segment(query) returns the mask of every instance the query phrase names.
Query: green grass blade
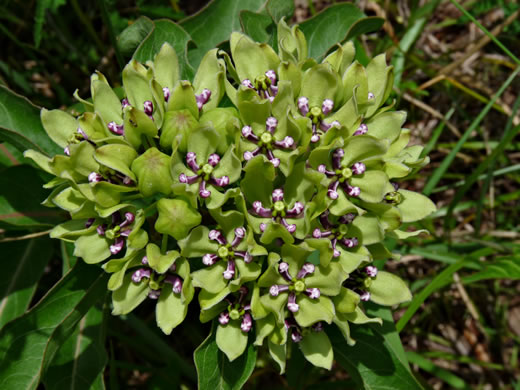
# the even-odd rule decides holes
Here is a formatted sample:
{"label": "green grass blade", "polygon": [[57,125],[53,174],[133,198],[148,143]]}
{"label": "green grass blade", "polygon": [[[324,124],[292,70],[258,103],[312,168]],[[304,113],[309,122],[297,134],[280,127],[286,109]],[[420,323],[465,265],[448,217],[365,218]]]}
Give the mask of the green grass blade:
{"label": "green grass blade", "polygon": [[481,30],[505,53],[515,62],[520,65],[520,59],[517,57],[508,49],[490,32],[474,17],[466,10],[455,0],[450,0],[453,5],[458,9],[467,17]]}
{"label": "green grass blade", "polygon": [[442,178],[453,161],[456,155],[461,149],[463,144],[468,140],[472,133],[477,127],[487,114],[496,101],[510,85],[520,71],[520,66],[515,69],[515,70],[502,85],[498,91],[471,124],[451,151],[442,162],[440,166],[434,171],[430,179],[425,186],[423,192],[427,196],[431,194],[433,190]]}
{"label": "green grass blade", "polygon": [[446,268],[432,280],[433,281],[414,297],[406,311],[396,324],[397,331],[400,332],[405,326],[426,299],[434,292],[446,285],[446,282],[449,281],[454,273],[467,264],[467,259],[459,257],[459,261],[451,265]]}
{"label": "green grass blade", "polygon": [[415,364],[420,368],[434,376],[449,385],[450,388],[457,389],[470,389],[466,384],[464,380],[450,372],[436,365],[431,361],[416,353],[411,351],[407,351],[406,355],[410,363]]}

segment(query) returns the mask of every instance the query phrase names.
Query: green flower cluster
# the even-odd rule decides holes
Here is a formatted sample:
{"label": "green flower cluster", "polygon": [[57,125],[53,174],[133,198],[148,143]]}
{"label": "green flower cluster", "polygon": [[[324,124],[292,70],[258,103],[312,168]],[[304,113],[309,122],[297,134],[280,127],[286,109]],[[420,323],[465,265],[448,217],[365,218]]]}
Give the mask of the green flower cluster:
{"label": "green flower cluster", "polygon": [[382,305],[394,305],[411,299],[407,285],[395,275],[377,269],[371,262],[392,256],[382,243],[385,237],[401,239],[421,233],[398,230],[402,223],[420,220],[436,210],[431,200],[417,193],[399,188],[399,181],[427,163],[420,146],[408,146],[410,131],[402,128],[406,114],[385,105],[393,87],[393,72],[381,54],[364,67],[355,60],[354,46],[349,42],[339,46],[320,63],[308,57],[306,39],[297,27],[289,28],[283,20],[278,25],[278,54],[268,44],[259,44],[239,32],[230,35],[231,54],[213,49],[205,55],[192,82],[180,79],[178,58],[172,47],[165,43],[153,60],[141,65],[133,59],[123,70],[123,91],[114,90],[101,73],[91,76],[91,101],[78,98],[87,110],[77,118],[61,110],[42,110],[41,119],[50,137],[65,150],[51,159],[31,149],[25,155],[56,177],[44,186],[53,190],[43,204],[68,211],[72,219],[54,228],[50,236],[74,243],[76,255],[89,264],[100,264],[111,276],[107,286],[112,292],[114,315],[129,313],[147,298],[155,300],[157,324],[167,335],[185,319],[188,306],[197,294],[201,322],[217,320],[216,342],[231,361],[241,355],[250,341],[259,346],[265,345],[283,372],[288,351],[295,343],[312,364],[330,369],[333,358],[332,347],[324,328],[336,325],[350,344],[349,323],[381,322],[364,314],[360,302],[369,300]]}

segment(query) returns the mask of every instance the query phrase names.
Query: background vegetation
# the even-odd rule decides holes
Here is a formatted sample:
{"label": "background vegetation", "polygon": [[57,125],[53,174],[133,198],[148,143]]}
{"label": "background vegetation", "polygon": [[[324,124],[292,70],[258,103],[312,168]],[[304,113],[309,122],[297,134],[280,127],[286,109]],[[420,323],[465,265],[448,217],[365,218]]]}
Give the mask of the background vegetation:
{"label": "background vegetation", "polygon": [[[439,211],[421,225],[433,233],[430,237],[390,244],[401,260],[386,263],[408,281],[415,295],[413,301],[394,312],[395,330],[389,311],[377,313],[386,319],[387,342],[396,342],[398,334],[405,348],[401,355],[427,389],[520,389],[518,356],[520,351],[520,238],[519,226],[520,168],[519,113],[520,27],[518,2],[501,0],[463,1],[380,0],[354,2],[366,15],[384,17],[386,22],[380,31],[355,38],[360,63],[385,50],[396,71],[395,93],[396,105],[409,113],[406,127],[413,129],[413,142],[426,144],[432,163],[407,183],[433,198]],[[120,70],[149,32],[154,19],[165,18],[179,21],[203,8],[205,1],[1,0],[0,7],[0,139],[0,185],[0,244],[2,271],[0,275],[0,327],[36,304],[74,263],[70,247],[44,238],[52,224],[64,217],[57,211],[39,206],[48,193],[41,187],[46,176],[33,168],[20,152],[25,142],[9,137],[9,110],[22,110],[22,99],[6,93],[5,86],[42,107],[75,110],[74,90],[81,96],[88,95],[90,73],[98,69],[113,82],[120,80]],[[196,380],[191,354],[207,333],[194,314],[170,337],[164,337],[156,327],[152,310],[145,305],[125,318],[110,316],[107,301],[88,313],[54,359],[43,381],[47,388],[59,388],[63,375],[75,367],[82,375],[104,380],[109,389],[150,388],[173,388],[179,383],[194,389]],[[259,355],[258,367],[244,388],[343,389],[356,388],[342,367],[341,356],[331,372],[313,368],[296,354],[289,365],[287,375],[280,378],[274,365]],[[295,1],[293,22],[301,23],[337,1]],[[210,22],[217,25],[221,16],[217,9]],[[344,353],[364,353],[358,346]]]}

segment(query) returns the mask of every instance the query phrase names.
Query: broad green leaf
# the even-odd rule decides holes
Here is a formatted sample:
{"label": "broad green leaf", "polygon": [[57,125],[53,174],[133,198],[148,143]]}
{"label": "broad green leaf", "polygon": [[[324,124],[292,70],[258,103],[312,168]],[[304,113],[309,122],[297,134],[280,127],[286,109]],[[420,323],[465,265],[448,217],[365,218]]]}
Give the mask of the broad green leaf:
{"label": "broad green leaf", "polygon": [[335,358],[340,365],[347,370],[359,388],[375,390],[400,389],[415,390],[424,389],[406,366],[402,363],[393,347],[381,334],[378,325],[351,325],[351,333],[356,342],[355,346],[349,346],[340,332],[332,327],[327,327],[327,333],[333,346]]}
{"label": "broad green leaf", "polygon": [[3,170],[0,176],[0,187],[2,190],[0,194],[0,226],[10,228],[22,228],[45,227],[52,226],[64,220],[65,216],[61,210],[44,207],[40,204],[48,195],[48,191],[42,188],[43,182],[34,168],[26,165],[16,165]]}
{"label": "broad green leaf", "polygon": [[309,56],[317,60],[321,60],[329,50],[337,43],[345,40],[349,31],[353,24],[365,16],[359,8],[352,4],[337,4],[327,8],[315,16],[307,20],[300,25],[300,28],[306,36],[309,49]]}
{"label": "broad green leaf", "polygon": [[216,340],[216,326],[214,325],[211,333],[194,352],[194,359],[197,370],[198,384],[198,389],[225,390],[238,390],[246,383],[255,368],[257,351],[252,343],[249,344],[245,352],[231,363],[227,358],[224,353],[219,350]]}
{"label": "broad green leaf", "polygon": [[18,241],[8,242],[0,244],[0,248],[2,255],[2,264],[8,272],[4,272],[0,277],[0,329],[8,322],[22,315],[28,307],[35,292],[38,282],[42,275],[46,266],[50,259],[53,252],[52,241],[47,238],[39,238],[25,241]]}
{"label": "broad green leaf", "polygon": [[122,55],[126,57],[130,57],[141,43],[145,40],[147,36],[154,28],[154,22],[145,16],[141,16],[121,32],[118,37],[118,46],[120,51]]}
{"label": "broad green leaf", "polygon": [[0,333],[0,388],[7,390],[30,389],[36,389],[43,374],[49,366],[58,349],[73,332],[76,325],[92,306],[101,300],[105,294],[107,277],[101,269],[78,262],[73,269],[56,284],[39,303],[25,314],[4,327]]}
{"label": "broad green leaf", "polygon": [[[267,15],[244,10],[240,12],[240,21],[242,28],[243,32],[253,39],[255,41],[261,43],[266,43],[271,44],[272,33],[274,29],[272,18]],[[267,31],[269,28],[269,32]]]}
{"label": "broad green leaf", "polygon": [[241,10],[257,11],[264,7],[265,0],[215,0],[211,2],[199,12],[191,16],[180,22],[180,24],[191,36],[198,48],[190,50],[188,54],[189,61],[195,69],[199,64],[205,53],[219,44],[227,40],[233,31],[240,31],[240,23],[239,14]]}
{"label": "broad green leaf", "polygon": [[63,148],[59,147],[45,132],[41,123],[40,116],[40,110],[27,99],[15,93],[4,86],[0,84],[0,140],[8,142],[23,152],[28,149],[34,149],[50,156],[63,152]]}
{"label": "broad green leaf", "polygon": [[105,327],[103,321],[103,311],[97,307],[92,307],[82,319],[80,320],[73,333],[63,344],[58,351],[43,379],[46,388],[59,390],[80,389],[104,390],[103,376],[103,372],[108,359],[105,347]]}
{"label": "broad green leaf", "polygon": [[295,5],[293,0],[269,0],[266,4],[266,9],[269,14],[273,19],[275,23],[279,22],[281,18],[286,17],[284,18],[290,19],[293,14],[295,9]]}
{"label": "broad green leaf", "polygon": [[191,38],[189,34],[180,26],[170,20],[164,19],[153,21],[154,25],[153,28],[135,51],[133,58],[142,63],[153,60],[154,56],[158,53],[165,42],[169,43],[175,50],[179,59],[179,64],[181,68],[181,74],[185,80],[190,75],[194,73],[187,61],[186,55],[187,45]]}

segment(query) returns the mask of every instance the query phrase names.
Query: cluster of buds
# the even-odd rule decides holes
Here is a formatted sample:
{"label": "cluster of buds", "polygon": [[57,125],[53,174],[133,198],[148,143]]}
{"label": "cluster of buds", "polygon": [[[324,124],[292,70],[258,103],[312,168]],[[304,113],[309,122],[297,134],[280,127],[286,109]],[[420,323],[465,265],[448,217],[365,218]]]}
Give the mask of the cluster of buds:
{"label": "cluster of buds", "polygon": [[[261,346],[266,337],[273,356],[285,349],[288,340],[298,344],[309,362],[330,369],[333,353],[316,360],[315,344],[323,351],[332,348],[326,332],[330,325],[348,329],[349,313],[361,312],[364,300],[390,306],[410,299],[409,289],[400,278],[373,266],[374,257],[381,255],[384,237],[402,238],[416,234],[398,230],[402,222],[416,222],[436,209],[425,196],[392,185],[426,163],[418,147],[405,147],[404,115],[384,106],[392,89],[391,67],[386,66],[384,56],[378,56],[365,68],[353,60],[354,47],[349,41],[318,64],[308,58],[305,37],[297,28],[290,29],[282,19],[278,26],[278,52],[239,33],[231,34],[231,62],[221,58],[216,48],[206,53],[193,80],[180,80],[177,53],[166,43],[146,66],[133,60],[123,70],[123,101],[100,73],[92,77],[92,101],[82,100],[88,111],[77,118],[60,110],[42,111],[42,122],[50,137],[64,149],[64,154],[49,158],[31,150],[25,154],[56,178],[49,186],[55,188],[46,203],[69,211],[72,220],[54,229],[51,236],[75,242],[75,254],[89,263],[101,263],[105,271],[112,274],[108,286],[113,292],[113,314],[127,314],[147,298],[157,300],[156,318],[159,327],[168,334],[185,320],[189,305],[199,304],[201,321],[215,321],[218,347],[231,361],[242,354],[251,340]],[[368,96],[356,96],[358,86],[370,85]],[[227,94],[226,104],[220,101]]]}

